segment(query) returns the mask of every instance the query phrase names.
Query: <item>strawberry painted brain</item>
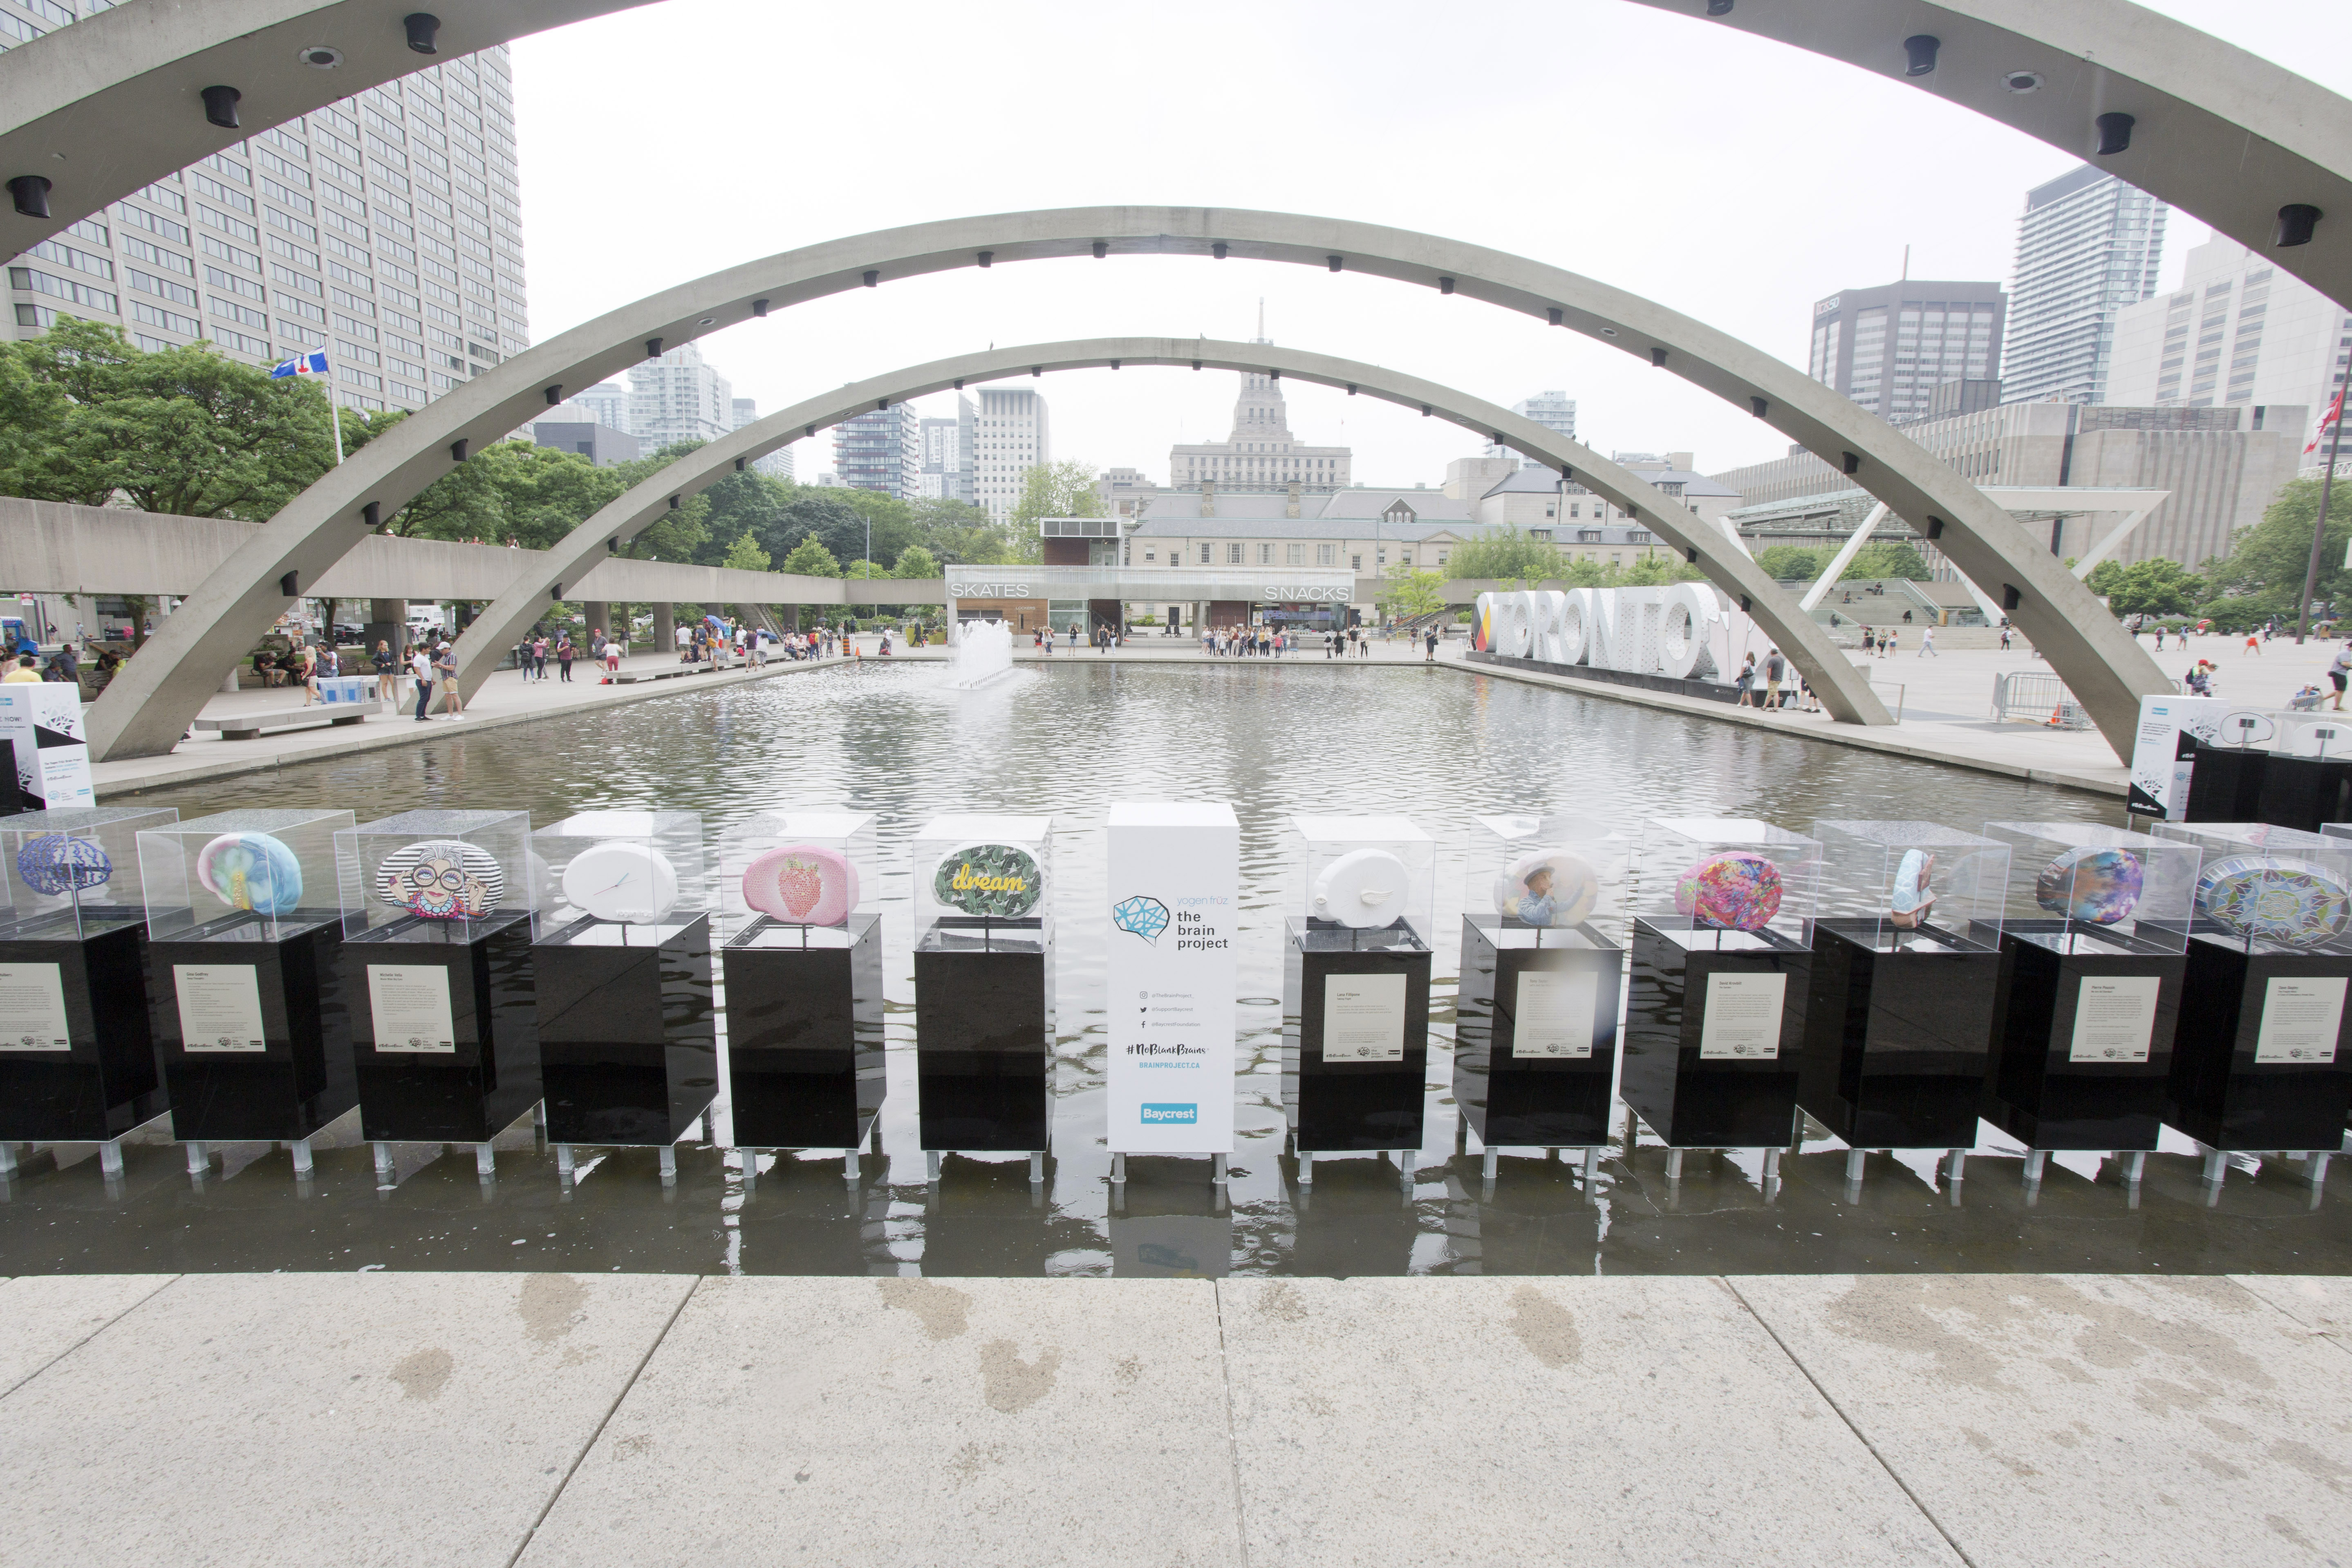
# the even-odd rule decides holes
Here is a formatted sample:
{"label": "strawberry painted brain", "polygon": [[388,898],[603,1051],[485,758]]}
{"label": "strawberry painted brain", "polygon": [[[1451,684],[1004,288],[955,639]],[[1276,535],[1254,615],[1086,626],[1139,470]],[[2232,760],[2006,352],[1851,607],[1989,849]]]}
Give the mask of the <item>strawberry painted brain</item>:
{"label": "strawberry painted brain", "polygon": [[742,876],[742,890],[746,905],[756,911],[793,923],[825,926],[844,924],[857,903],[859,889],[856,870],[838,850],[804,843],[771,849],[755,858]]}

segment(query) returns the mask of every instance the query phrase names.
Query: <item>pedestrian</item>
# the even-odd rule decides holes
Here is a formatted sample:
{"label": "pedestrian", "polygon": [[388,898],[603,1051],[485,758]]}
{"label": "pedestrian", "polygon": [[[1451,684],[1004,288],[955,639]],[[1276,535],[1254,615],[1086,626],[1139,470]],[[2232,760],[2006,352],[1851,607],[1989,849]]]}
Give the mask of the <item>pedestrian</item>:
{"label": "pedestrian", "polygon": [[0,683],[41,683],[42,679],[37,665],[37,657],[33,654],[20,654],[5,677],[0,677]]}
{"label": "pedestrian", "polygon": [[463,719],[462,703],[457,682],[457,662],[453,645],[445,641],[437,647],[434,668],[436,681],[441,689],[445,709],[442,719],[452,721]]}
{"label": "pedestrian", "polygon": [[1763,667],[1766,694],[1764,707],[1769,710],[1776,710],[1780,706],[1780,690],[1785,671],[1785,662],[1776,647],[1769,649]]}
{"label": "pedestrian", "polygon": [[1930,626],[1923,630],[1920,648],[1916,657],[1938,657],[1933,642],[1934,626]]}
{"label": "pedestrian", "polygon": [[1756,657],[1751,653],[1747,655],[1735,679],[1736,706],[1744,707],[1755,706],[1751,700],[1752,690],[1756,679]]}
{"label": "pedestrian", "polygon": [[1816,693],[1811,686],[1808,679],[1800,671],[1798,678],[1800,688],[1803,697],[1802,711],[1811,712],[1821,712],[1822,709]]}
{"label": "pedestrian", "polygon": [[1424,662],[1433,664],[1436,660],[1436,655],[1439,640],[1438,629],[1433,626],[1424,631],[1425,655]]}
{"label": "pedestrian", "polygon": [[572,666],[577,651],[567,630],[560,633],[556,650],[559,665],[560,683],[572,683]]}
{"label": "pedestrian", "polygon": [[396,662],[388,640],[380,638],[375,647],[373,661],[377,678],[378,700],[388,706],[396,704],[398,700],[397,686],[398,673]]}
{"label": "pedestrian", "polygon": [[[2154,644],[2156,651],[2162,651],[2164,647],[2165,627],[2159,624],[2155,628]],[[2006,641],[2004,637],[2004,646],[2006,646]]]}
{"label": "pedestrian", "polygon": [[2246,652],[2258,656],[2263,652],[2260,635],[2251,630],[2246,640]]}
{"label": "pedestrian", "polygon": [[417,695],[415,720],[421,722],[425,721],[434,682],[433,662],[422,644],[413,647],[410,655],[410,669]]}
{"label": "pedestrian", "polygon": [[1073,651],[1079,634],[1079,626],[1074,622],[1069,626],[1067,647]]}
{"label": "pedestrian", "polygon": [[2340,711],[2343,708],[2348,676],[2352,676],[2352,641],[2347,641],[2345,647],[2337,651],[2327,673],[2333,689],[2333,709]]}
{"label": "pedestrian", "polygon": [[543,682],[549,649],[549,639],[543,632],[534,637],[532,646],[535,679]]}
{"label": "pedestrian", "polygon": [[[2002,651],[2010,651],[2011,645],[2012,628],[2008,621],[2004,619],[2000,629],[2000,646]],[[2159,629],[2158,647],[2161,647],[2161,629]]]}
{"label": "pedestrian", "polygon": [[1882,647],[1885,657],[1890,658],[1895,657],[1899,653],[1900,633],[1898,627],[1890,630],[1883,640]]}
{"label": "pedestrian", "polygon": [[310,706],[317,699],[317,657],[315,651],[306,644],[299,647],[298,655],[298,678],[304,689],[304,706]]}

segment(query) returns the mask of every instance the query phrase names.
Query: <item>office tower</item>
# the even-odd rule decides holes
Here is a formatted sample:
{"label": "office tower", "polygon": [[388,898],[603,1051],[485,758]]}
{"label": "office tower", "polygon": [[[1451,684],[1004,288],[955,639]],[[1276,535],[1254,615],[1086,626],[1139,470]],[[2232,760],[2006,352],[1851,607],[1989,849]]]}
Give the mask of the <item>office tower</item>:
{"label": "office tower", "polygon": [[576,407],[595,422],[615,430],[635,434],[631,419],[630,395],[627,389],[615,383],[606,382],[591,386],[567,401],[564,406]]}
{"label": "office tower", "polygon": [[[10,310],[0,330],[19,339],[45,332],[61,314],[122,327],[134,346],[157,351],[206,338],[235,358],[259,365],[324,348],[337,401],[362,410],[414,409],[530,344],[509,54],[501,46],[440,63],[254,135],[89,216],[9,263]],[[68,5],[12,1],[37,22],[0,10],[17,43],[76,18]]]}
{"label": "office tower", "polygon": [[[1244,372],[1231,433],[1226,442],[1177,445],[1171,449],[1171,487],[1193,490],[1212,482],[1223,491],[1288,492],[1295,487],[1300,495],[1333,493],[1351,484],[1351,448],[1311,446],[1297,443],[1287,423],[1286,404],[1278,381],[1263,373]],[[1256,343],[1268,345],[1261,300]]]}
{"label": "office tower", "polygon": [[974,426],[972,500],[997,521],[1008,521],[1022,497],[1028,469],[1052,461],[1048,408],[1043,396],[1033,391],[984,387],[980,394]]}
{"label": "office tower", "polygon": [[2108,386],[2110,402],[2155,406],[2232,405],[2325,406],[2346,380],[2347,358],[2352,358],[2352,311],[2233,241],[2219,235],[2188,251],[2180,289],[2119,310]]}
{"label": "office tower", "polygon": [[2003,399],[2008,402],[2054,401],[2097,404],[2105,400],[2117,312],[2147,299],[2156,291],[2168,208],[2158,200],[2088,164],[2030,191],[2020,224],[2003,367]]}
{"label": "office tower", "polygon": [[[1560,390],[1549,390],[1512,405],[1513,412],[1570,441],[1576,440],[1576,402]],[[1483,456],[1495,458],[1515,458],[1533,466],[1538,466],[1498,443],[1487,442],[1483,450]]]}
{"label": "office tower", "polygon": [[919,421],[922,467],[921,493],[927,498],[971,501],[972,493],[970,439],[976,416],[970,397],[957,394],[957,414],[951,417],[926,417]]}
{"label": "office tower", "polygon": [[868,410],[836,426],[833,431],[835,463],[842,485],[886,493],[902,500],[920,497],[922,466],[919,419],[912,404],[900,402],[886,408]]}
{"label": "office tower", "polygon": [[1893,285],[1843,290],[1814,305],[1807,374],[1894,424],[1927,416],[1937,387],[1950,381],[1996,381],[2002,375],[2001,336],[2007,298],[1998,282],[1904,279]]}
{"label": "office tower", "polygon": [[709,442],[734,429],[734,400],[730,383],[703,361],[698,345],[689,342],[667,351],[657,359],[630,368],[630,431],[640,438],[648,455],[677,442]]}

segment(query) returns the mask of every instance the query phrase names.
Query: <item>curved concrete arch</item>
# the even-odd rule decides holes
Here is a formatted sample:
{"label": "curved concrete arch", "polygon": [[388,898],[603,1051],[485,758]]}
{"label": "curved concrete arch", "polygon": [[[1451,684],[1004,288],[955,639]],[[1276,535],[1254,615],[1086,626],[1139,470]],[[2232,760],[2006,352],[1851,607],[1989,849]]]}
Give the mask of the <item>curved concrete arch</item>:
{"label": "curved concrete arch", "polygon": [[[2129,0],[1735,0],[1719,17],[1709,15],[1709,0],[1638,0],[1643,4],[1800,47],[1895,79],[2044,141],[2180,207],[2347,305],[2352,305],[2352,102],[2291,71]],[[2315,207],[2322,216],[2305,244],[2278,245],[2283,208]],[[2128,114],[2128,147],[2102,154],[2100,118]],[[1922,35],[1937,40],[1933,68],[1913,77],[1906,39]]]}
{"label": "curved concrete arch", "polygon": [[1139,337],[1077,341],[997,349],[920,365],[833,390],[747,426],[677,459],[599,510],[547,553],[542,569],[519,580],[478,617],[460,643],[459,689],[470,698],[518,637],[561,595],[563,582],[578,582],[611,549],[633,538],[684,496],[698,492],[751,460],[864,411],[977,381],[1076,369],[1150,365],[1266,372],[1360,393],[1448,420],[1566,472],[1697,561],[1711,581],[1751,607],[1755,619],[1794,660],[1836,720],[1871,724],[1894,722],[1864,677],[1808,615],[1744,553],[1721,548],[1721,535],[1632,472],[1522,416],[1440,384],[1374,365],[1268,344]]}
{"label": "curved concrete arch", "polygon": [[[162,177],[254,133],[397,77],[530,34],[644,4],[647,0],[129,0],[0,55],[0,184],[30,174],[49,180],[47,220],[0,205],[0,255],[14,255]],[[236,88],[238,129],[210,124],[201,93],[215,85]],[[432,56],[410,48],[403,18],[425,11],[439,20]],[[340,61],[326,69],[303,63],[299,51],[316,45],[335,49]]]}
{"label": "curved concrete arch", "polygon": [[[1927,534],[2029,635],[2121,756],[2128,756],[2141,696],[2168,693],[2172,684],[2081,583],[1966,479],[1872,414],[1773,356],[1645,298],[1538,261],[1432,236],[1341,220],[1234,209],[1114,206],[966,217],[847,237],[742,264],[643,299],[554,337],[456,389],[381,436],[299,494],[198,588],[100,697],[88,719],[94,754],[105,758],[168,752],[226,670],[322,571],[478,443],[502,437],[543,408],[668,346],[813,299],[916,276],[1015,260],[1147,254],[1253,258],[1370,273],[1501,306],[1589,335],[1738,404],[1829,461]],[[1724,542],[1699,540],[1702,564]]]}

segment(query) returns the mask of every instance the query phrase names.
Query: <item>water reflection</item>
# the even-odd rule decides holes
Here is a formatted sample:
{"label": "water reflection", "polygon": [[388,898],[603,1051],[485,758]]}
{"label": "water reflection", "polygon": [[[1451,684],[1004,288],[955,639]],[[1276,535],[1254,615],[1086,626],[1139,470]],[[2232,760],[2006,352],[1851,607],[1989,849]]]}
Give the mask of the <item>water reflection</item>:
{"label": "water reflection", "polygon": [[[176,1150],[133,1144],[124,1182],[102,1184],[94,1160],[35,1164],[0,1191],[0,1270],[457,1268],[967,1275],[1832,1270],[1874,1268],[2332,1270],[2352,1264],[2344,1227],[2283,1169],[2237,1176],[2210,1209],[2191,1157],[2157,1156],[2136,1211],[2119,1184],[2055,1165],[2029,1209],[2012,1160],[1976,1158],[1959,1194],[1897,1161],[1875,1160],[1856,1199],[1834,1148],[1790,1158],[1773,1194],[1739,1163],[1696,1154],[1673,1184],[1654,1147],[1608,1159],[1589,1192],[1575,1163],[1506,1156],[1491,1198],[1481,1189],[1478,1152],[1457,1153],[1449,1053],[1467,818],[1497,810],[1591,814],[1631,830],[1647,815],[1731,814],[1802,828],[1815,816],[1925,817],[1969,826],[1994,817],[2121,819],[2098,798],[1451,671],[1321,663],[1111,666],[1078,658],[949,694],[931,669],[868,663],[630,706],[602,715],[480,733],[142,797],[196,812],[264,804],[349,805],[362,821],[419,806],[528,808],[538,822],[592,808],[698,809],[710,834],[788,803],[848,805],[881,818],[890,1063],[880,1152],[850,1184],[837,1154],[773,1159],[747,1187],[738,1154],[707,1144],[681,1149],[677,1185],[663,1188],[650,1150],[612,1152],[562,1192],[543,1146],[509,1136],[490,1188],[478,1184],[471,1156],[416,1148],[381,1192],[364,1147],[321,1148],[309,1197],[298,1201],[287,1155],[271,1151],[192,1188]],[[1319,1157],[1308,1198],[1281,1146],[1279,992],[1285,817],[1313,813],[1406,812],[1440,837],[1436,977],[1424,1141],[1408,1185],[1388,1157]],[[1116,1213],[1103,1135],[1103,906],[1102,824],[1120,797],[1225,799],[1243,823],[1239,1131],[1227,1194],[1210,1186],[1206,1162],[1135,1158]],[[1037,1188],[1024,1160],[948,1159],[934,1187],[915,1137],[909,837],[932,814],[982,810],[1054,816],[1059,929],[1055,1155]],[[712,1113],[718,1144],[730,1131],[724,1100]]]}

